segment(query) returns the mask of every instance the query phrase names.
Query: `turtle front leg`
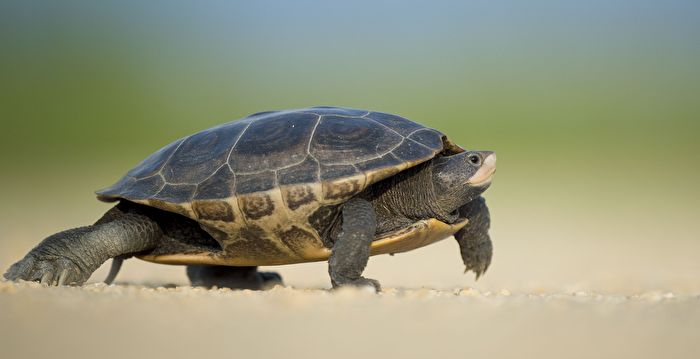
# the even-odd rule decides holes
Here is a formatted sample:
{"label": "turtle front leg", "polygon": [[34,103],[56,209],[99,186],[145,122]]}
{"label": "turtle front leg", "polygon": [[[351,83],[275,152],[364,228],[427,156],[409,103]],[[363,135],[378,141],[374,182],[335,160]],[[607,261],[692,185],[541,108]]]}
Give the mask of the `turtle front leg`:
{"label": "turtle front leg", "polygon": [[9,280],[16,280],[39,281],[43,284],[52,285],[60,285],[83,284],[100,265],[110,258],[143,251],[154,248],[162,235],[158,224],[146,215],[131,211],[122,211],[119,205],[106,213],[104,217],[94,225],[66,230],[47,237],[21,260],[10,267],[3,277]]}
{"label": "turtle front leg", "polygon": [[345,204],[342,211],[343,219],[342,230],[334,244],[329,262],[329,272],[334,289],[341,286],[370,286],[379,292],[380,286],[378,281],[360,276],[367,265],[370,254],[370,246],[375,237],[376,225],[376,216],[371,204],[364,199],[354,198]]}
{"label": "turtle front leg", "polygon": [[483,197],[480,197],[458,209],[460,217],[469,219],[468,225],[453,235],[459,244],[461,255],[464,263],[466,267],[465,272],[470,271],[474,271],[477,281],[481,275],[485,273],[491,263],[493,248],[491,240],[488,232],[490,227],[490,214]]}

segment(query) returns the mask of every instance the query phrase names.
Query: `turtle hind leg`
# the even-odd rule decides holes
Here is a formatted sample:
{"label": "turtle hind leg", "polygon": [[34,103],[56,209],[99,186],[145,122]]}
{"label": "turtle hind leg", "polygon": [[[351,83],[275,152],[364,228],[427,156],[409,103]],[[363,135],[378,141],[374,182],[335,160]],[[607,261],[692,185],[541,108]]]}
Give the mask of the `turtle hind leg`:
{"label": "turtle hind leg", "polygon": [[33,249],[21,260],[10,267],[3,277],[9,280],[16,280],[39,281],[43,284],[52,285],[58,285],[83,284],[98,267],[108,259],[149,250],[156,247],[162,235],[161,231],[157,223],[147,216],[137,211],[126,211],[118,204],[104,215],[102,219],[94,225],[71,229],[57,233],[48,237]]}
{"label": "turtle hind leg", "polygon": [[235,289],[241,289],[262,290],[269,289],[276,285],[283,285],[282,277],[278,273],[272,272],[261,272],[257,271],[257,267],[243,267],[210,265],[189,265],[187,268],[187,274],[193,286],[226,288]]}

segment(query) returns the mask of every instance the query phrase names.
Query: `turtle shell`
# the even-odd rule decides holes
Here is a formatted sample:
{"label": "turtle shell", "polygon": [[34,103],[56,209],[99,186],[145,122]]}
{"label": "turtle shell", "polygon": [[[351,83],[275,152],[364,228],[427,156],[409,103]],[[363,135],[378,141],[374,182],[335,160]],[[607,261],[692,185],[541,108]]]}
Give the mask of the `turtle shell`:
{"label": "turtle shell", "polygon": [[[322,241],[323,225],[339,213],[337,207],[372,184],[442,154],[460,153],[464,150],[450,141],[442,133],[398,116],[378,112],[332,107],[314,107],[305,109],[257,113],[241,120],[231,122],[202,131],[169,144],[148,157],[112,186],[97,192],[98,198],[104,201],[127,200],[180,214],[195,220],[218,241],[222,248],[221,253],[201,253],[213,263],[235,265],[264,265],[302,262],[323,259],[327,250]],[[180,258],[180,263],[204,263],[191,255],[183,257],[181,253],[161,253],[150,260],[167,262],[167,256]]]}

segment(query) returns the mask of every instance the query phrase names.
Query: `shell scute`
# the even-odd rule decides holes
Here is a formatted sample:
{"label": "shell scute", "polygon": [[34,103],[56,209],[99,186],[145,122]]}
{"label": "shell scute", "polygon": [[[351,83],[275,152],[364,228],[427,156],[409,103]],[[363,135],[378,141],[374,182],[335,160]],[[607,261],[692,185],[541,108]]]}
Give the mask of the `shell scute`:
{"label": "shell scute", "polygon": [[398,134],[388,130],[380,124],[363,118],[355,118],[327,115],[322,118],[316,130],[310,146],[311,154],[322,164],[351,164],[363,161],[382,155],[379,151],[383,147],[390,148],[400,142],[403,138]]}
{"label": "shell scute", "polygon": [[307,156],[308,140],[319,119],[318,115],[307,113],[284,113],[277,115],[272,115],[253,121],[247,129],[245,134],[231,151],[228,164],[236,174],[243,173],[259,172],[265,170],[276,170],[303,161]]}
{"label": "shell scute", "polygon": [[235,187],[235,177],[228,167],[226,165],[222,165],[219,169],[214,172],[211,176],[198,184],[193,199],[197,200],[216,199],[221,199],[233,196]]}
{"label": "shell scute", "polygon": [[259,194],[243,195],[238,198],[242,210],[246,217],[252,220],[257,220],[263,217],[269,216],[273,214],[275,209],[275,204],[268,194],[264,193]]}
{"label": "shell scute", "polygon": [[400,160],[412,163],[418,161],[423,162],[422,159],[429,158],[433,156],[435,151],[430,149],[423,145],[414,141],[405,141],[391,152]]}
{"label": "shell scute", "polygon": [[234,212],[232,207],[227,201],[192,201],[192,209],[198,219],[210,221],[233,222],[235,218]]}
{"label": "shell scute", "polygon": [[122,185],[119,190],[120,195],[137,200],[150,198],[160,191],[163,187],[165,183],[160,175],[153,175],[153,176],[133,181],[130,181],[126,184]]}
{"label": "shell scute", "polygon": [[211,175],[213,171],[225,163],[230,149],[245,129],[244,124],[231,123],[197,133],[190,136],[183,141],[164,166],[162,172],[166,181],[170,183],[180,183],[197,184]]}
{"label": "shell scute", "polygon": [[300,207],[318,200],[318,199],[312,187],[308,185],[299,185],[295,186],[288,186],[282,189],[282,192],[286,206],[292,210],[295,210]]}
{"label": "shell scute", "polygon": [[152,198],[167,202],[175,203],[188,202],[190,201],[196,189],[196,185],[188,184],[170,184],[166,183],[161,190],[151,197]]}
{"label": "shell scute", "polygon": [[286,185],[304,183],[312,183],[319,180],[320,166],[317,160],[311,156],[307,156],[305,160],[295,165],[284,168],[277,171],[278,185]]}
{"label": "shell scute", "polygon": [[155,175],[159,173],[166,162],[186,138],[182,138],[167,145],[160,149],[156,152],[149,156],[127,173],[127,176],[139,179]]}
{"label": "shell scute", "polygon": [[320,165],[321,180],[324,181],[332,180],[354,176],[360,174],[360,171],[353,165],[346,165],[341,164],[337,165]]}
{"label": "shell scute", "polygon": [[412,133],[408,138],[424,146],[429,148],[434,151],[438,151],[442,150],[444,145],[443,141],[442,134],[432,129],[424,128],[425,129],[418,130]]}
{"label": "shell scute", "polygon": [[236,195],[240,195],[258,192],[262,192],[274,189],[277,183],[276,173],[270,170],[252,174],[236,175],[235,192]]}
{"label": "shell scute", "polygon": [[408,136],[413,132],[425,128],[424,126],[395,115],[379,112],[372,112],[365,116],[365,117],[383,125],[396,132],[402,136]]}
{"label": "shell scute", "polygon": [[362,175],[349,178],[344,178],[338,181],[326,181],[322,182],[323,195],[325,200],[332,202],[338,202],[342,200],[346,200],[358,193],[363,189],[365,182],[365,177]]}

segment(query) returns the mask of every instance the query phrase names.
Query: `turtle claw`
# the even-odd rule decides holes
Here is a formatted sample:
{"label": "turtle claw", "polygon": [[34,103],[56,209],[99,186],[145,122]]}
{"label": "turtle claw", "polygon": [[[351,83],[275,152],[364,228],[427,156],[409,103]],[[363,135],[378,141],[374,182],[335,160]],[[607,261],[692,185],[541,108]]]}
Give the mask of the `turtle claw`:
{"label": "turtle claw", "polygon": [[487,270],[490,264],[490,258],[486,259],[483,258],[479,261],[475,262],[471,262],[466,265],[464,272],[465,274],[470,271],[475,272],[475,280],[478,280]]}
{"label": "turtle claw", "polygon": [[3,276],[8,280],[15,281],[20,280],[35,281],[47,286],[66,285],[79,285],[84,283],[89,277],[89,273],[85,273],[75,264],[71,261],[65,258],[56,258],[38,259],[33,255],[29,255],[11,266]]}
{"label": "turtle claw", "polygon": [[492,246],[490,241],[481,244],[475,247],[468,247],[461,250],[462,259],[465,266],[464,274],[470,271],[475,272],[475,280],[478,280],[488,269],[491,263],[492,257]]}
{"label": "turtle claw", "polygon": [[51,270],[43,272],[40,282],[43,285],[50,286],[54,284],[53,278],[54,276],[54,274]]}
{"label": "turtle claw", "polygon": [[380,283],[376,280],[363,277],[353,280],[344,281],[341,283],[333,282],[333,289],[339,289],[345,287],[368,288],[374,289],[377,293],[381,291],[381,287]]}
{"label": "turtle claw", "polygon": [[64,268],[60,273],[58,277],[57,285],[60,286],[64,286],[70,279],[70,275],[72,271],[68,268]]}

